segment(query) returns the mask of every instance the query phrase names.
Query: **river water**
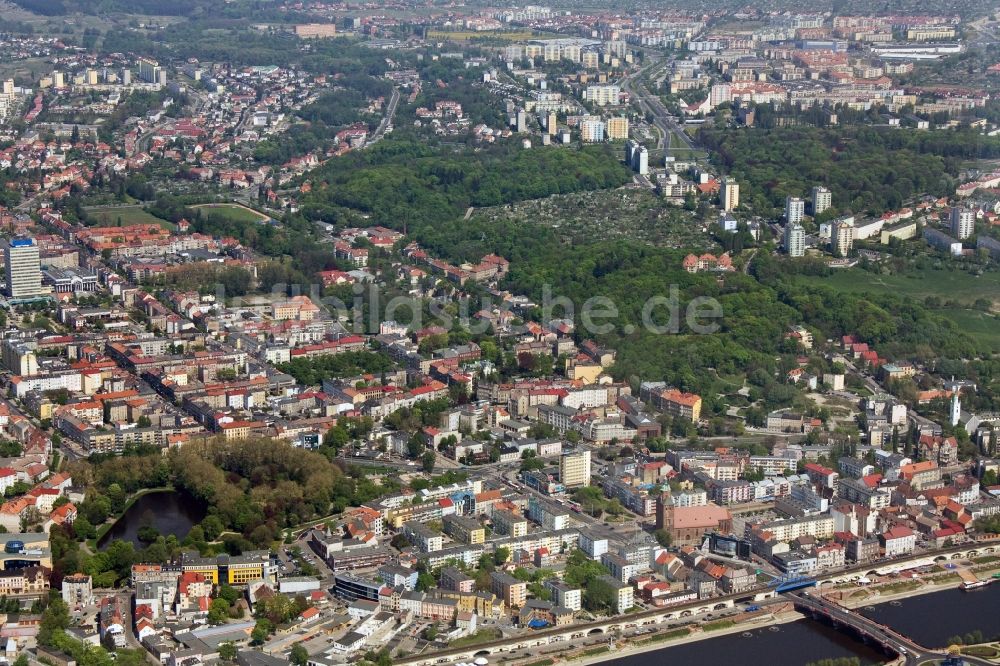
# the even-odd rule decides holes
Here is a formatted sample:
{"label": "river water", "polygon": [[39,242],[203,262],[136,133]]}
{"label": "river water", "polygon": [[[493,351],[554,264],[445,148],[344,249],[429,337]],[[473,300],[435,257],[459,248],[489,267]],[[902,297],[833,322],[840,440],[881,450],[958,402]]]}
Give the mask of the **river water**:
{"label": "river water", "polygon": [[710,663],[744,666],[803,666],[807,663],[829,658],[858,657],[865,663],[881,663],[887,660],[887,656],[822,623],[809,619],[786,624],[751,629],[747,632],[673,646],[657,651],[633,655],[609,662],[615,666],[699,666]]}
{"label": "river water", "polygon": [[[742,634],[735,634],[668,647],[661,650],[628,656],[608,662],[614,666],[700,666],[707,663],[731,664],[741,666],[800,666],[824,659],[858,656],[862,664],[885,663],[889,657],[883,653],[826,624],[809,619],[786,624],[752,629]],[[864,614],[898,630],[924,646],[933,648],[947,646],[949,638],[979,629],[988,639],[1000,633],[1000,582],[987,588],[968,592],[952,589],[861,609]]]}
{"label": "river water", "polygon": [[943,648],[948,646],[952,637],[980,630],[986,640],[1000,637],[1000,581],[987,587],[969,591],[954,589],[859,609],[863,614],[908,636],[921,645],[931,648]]}

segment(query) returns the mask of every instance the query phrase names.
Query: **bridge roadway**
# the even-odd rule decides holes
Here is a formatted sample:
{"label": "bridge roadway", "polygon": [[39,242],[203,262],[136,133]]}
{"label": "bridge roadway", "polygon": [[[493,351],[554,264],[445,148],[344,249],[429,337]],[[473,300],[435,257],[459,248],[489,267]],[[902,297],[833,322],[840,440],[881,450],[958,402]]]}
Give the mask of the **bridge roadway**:
{"label": "bridge roadway", "polygon": [[[673,620],[691,617],[695,615],[734,607],[738,602],[761,603],[772,603],[779,597],[774,589],[762,585],[744,592],[665,607],[649,609],[634,613],[515,635],[466,647],[438,650],[394,660],[395,666],[432,666],[474,661],[475,657],[496,655],[561,642],[579,641],[590,636],[611,634],[641,627],[650,627]],[[886,562],[866,563],[816,578],[818,585],[848,582],[891,564],[895,565],[932,559],[961,559],[1000,552],[1000,542],[979,543],[973,542],[959,546],[915,555]],[[899,637],[886,628],[882,628],[886,644],[911,646],[922,654],[934,654],[903,637]],[[818,613],[832,617],[830,606],[811,606]],[[858,614],[841,609],[842,624],[852,617],[861,618]],[[785,594],[785,598],[797,602],[803,598],[815,600],[813,596]],[[991,662],[963,656],[967,662],[985,666]],[[870,625],[864,625],[861,619],[853,626],[869,627],[876,624],[864,618]]]}
{"label": "bridge roadway", "polygon": [[792,599],[796,609],[815,618],[826,618],[837,628],[846,627],[852,630],[866,642],[872,642],[880,646],[886,651],[906,657],[908,663],[919,663],[936,655],[911,640],[864,616],[842,607],[820,596],[814,596],[801,592],[795,592],[786,595]]}
{"label": "bridge roadway", "polygon": [[[792,599],[796,609],[815,618],[827,618],[836,628],[847,627],[867,642],[873,642],[879,645],[885,650],[905,658],[907,664],[919,664],[929,660],[945,659],[948,655],[928,649],[918,644],[911,639],[865,616],[845,608],[825,598],[802,592],[795,592],[785,595]],[[986,660],[963,655],[963,659],[968,663],[986,665],[992,663]]]}

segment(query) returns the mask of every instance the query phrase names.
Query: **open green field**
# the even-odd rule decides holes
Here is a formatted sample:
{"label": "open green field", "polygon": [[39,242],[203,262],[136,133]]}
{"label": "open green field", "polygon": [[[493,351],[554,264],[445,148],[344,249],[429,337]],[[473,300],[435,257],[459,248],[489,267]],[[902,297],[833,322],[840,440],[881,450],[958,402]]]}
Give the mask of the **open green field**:
{"label": "open green field", "polygon": [[97,226],[126,226],[138,224],[144,224],[157,225],[173,231],[176,227],[171,222],[162,219],[151,214],[140,207],[93,207],[84,209],[89,219],[93,220]]}
{"label": "open green field", "polygon": [[526,41],[534,39],[552,39],[560,36],[558,35],[539,34],[529,30],[511,31],[482,31],[460,30],[456,31],[442,30],[427,30],[426,39],[431,40],[441,40],[466,41],[477,38],[488,39],[501,39],[515,42]]}
{"label": "open green field", "polygon": [[485,627],[472,634],[464,636],[454,640],[449,643],[449,648],[453,648],[466,647],[499,639],[502,635],[501,630],[490,627]]}
{"label": "open green field", "polygon": [[936,311],[962,328],[968,335],[976,340],[981,344],[989,346],[994,353],[1000,353],[1000,317],[995,315],[975,310],[963,309],[945,309]]}
{"label": "open green field", "polygon": [[268,216],[241,205],[237,204],[203,204],[192,207],[202,210],[207,214],[218,215],[235,222],[265,222],[270,219]]}
{"label": "open green field", "polygon": [[0,78],[6,79],[11,78],[34,80],[42,76],[49,74],[52,70],[52,64],[43,58],[29,58],[0,64]]}
{"label": "open green field", "polygon": [[895,275],[877,275],[858,269],[836,270],[831,276],[801,276],[796,278],[804,283],[829,286],[840,291],[855,293],[893,293],[906,295],[922,301],[927,296],[937,296],[944,300],[954,300],[961,303],[970,304],[981,297],[1000,305],[1000,273],[987,273],[981,276],[975,276],[963,271],[930,270],[916,271]]}
{"label": "open green field", "polygon": [[966,646],[961,648],[961,654],[988,659],[995,659],[1000,657],[1000,648],[993,645],[979,645],[975,646]]}
{"label": "open green field", "polygon": [[[901,294],[922,301],[928,296],[937,296],[943,301],[953,301],[969,307],[978,299],[986,299],[992,303],[994,310],[1000,310],[1000,273],[986,273],[978,277],[962,271],[926,270],[891,276],[875,275],[859,269],[848,269],[836,272],[829,276],[800,276],[795,279],[808,284],[824,285],[840,291],[862,294],[875,294],[888,293]],[[948,307],[934,311],[952,321],[982,344],[989,346],[996,353],[1000,353],[1000,319],[997,315],[966,307]]]}

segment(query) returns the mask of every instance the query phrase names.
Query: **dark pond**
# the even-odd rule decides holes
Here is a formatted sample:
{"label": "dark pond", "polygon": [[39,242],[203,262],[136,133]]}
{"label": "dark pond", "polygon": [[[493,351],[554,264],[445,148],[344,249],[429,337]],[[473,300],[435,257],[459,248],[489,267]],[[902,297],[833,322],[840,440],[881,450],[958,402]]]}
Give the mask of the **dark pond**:
{"label": "dark pond", "polygon": [[172,491],[163,491],[144,495],[137,499],[102,538],[98,546],[103,548],[116,539],[131,541],[137,548],[145,546],[138,537],[141,528],[151,526],[164,536],[171,534],[182,540],[194,525],[202,521],[206,514],[205,507],[188,495]]}

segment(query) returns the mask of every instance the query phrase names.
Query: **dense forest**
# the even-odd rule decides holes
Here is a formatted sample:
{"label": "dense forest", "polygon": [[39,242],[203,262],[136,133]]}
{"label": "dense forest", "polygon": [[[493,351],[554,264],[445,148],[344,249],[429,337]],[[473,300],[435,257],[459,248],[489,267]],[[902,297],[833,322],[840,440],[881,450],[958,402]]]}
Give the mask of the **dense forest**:
{"label": "dense forest", "polygon": [[[142,54],[161,60],[194,57],[207,62],[224,62],[234,67],[274,65],[282,67],[294,67],[318,74],[348,72],[379,76],[388,68],[383,54],[377,50],[364,47],[353,40],[343,39],[312,40],[307,51],[301,49],[302,41],[290,32],[269,33],[253,29],[246,21],[226,17],[226,12],[243,5],[232,4],[222,7],[203,18],[170,24],[151,36],[135,30],[112,30],[104,34],[102,47],[103,51]],[[408,63],[408,54],[401,54],[399,59]]]}
{"label": "dense forest", "polygon": [[14,175],[11,170],[0,170],[0,206],[7,207],[12,207],[16,205],[20,202],[20,193],[16,190],[8,189],[7,183],[15,181]]}
{"label": "dense forest", "polygon": [[386,355],[367,351],[353,351],[330,355],[324,355],[313,358],[298,358],[278,366],[279,370],[293,376],[299,384],[306,386],[317,386],[325,379],[365,373],[378,374],[392,369],[394,365]]}
{"label": "dense forest", "polygon": [[367,214],[372,223],[398,228],[435,224],[456,219],[469,206],[489,206],[548,196],[552,194],[618,187],[629,181],[629,174],[609,145],[575,149],[526,150],[512,146],[501,146],[451,153],[406,140],[383,141],[370,150],[334,159],[309,175],[315,186],[310,195],[303,197],[302,208],[307,217],[334,223],[341,217],[340,208]]}
{"label": "dense forest", "polygon": [[189,14],[197,8],[206,5],[205,0],[176,0],[167,4],[163,3],[158,0],[131,0],[127,2],[121,2],[113,0],[75,0],[71,3],[64,0],[13,0],[14,4],[37,14],[52,16],[64,15],[74,11],[91,14],[102,13],[110,11],[128,11],[139,13],[180,16]]}
{"label": "dense forest", "polygon": [[360,121],[373,130],[381,119],[381,115],[367,113],[368,101],[383,97],[387,102],[392,92],[392,87],[387,81],[363,74],[339,77],[336,88],[322,94],[315,102],[304,107],[297,114],[301,121],[279,136],[269,137],[257,145],[254,152],[255,159],[266,164],[280,165],[295,157],[330,146],[338,130]]}
{"label": "dense forest", "polygon": [[[58,16],[75,13],[89,14],[128,13],[164,16],[187,16],[218,15],[220,10],[224,12],[226,3],[220,3],[215,0],[172,0],[168,3],[161,0],[11,0],[15,4],[34,13],[47,16]],[[229,10],[230,15],[252,15],[252,12],[261,12],[273,8],[275,3],[270,0],[240,0],[237,7]]]}
{"label": "dense forest", "polygon": [[[787,405],[795,395],[776,379],[795,353],[784,338],[789,325],[804,324],[824,339],[852,333],[895,358],[976,358],[983,350],[950,321],[910,298],[891,295],[864,297],[798,281],[795,273],[810,266],[757,253],[748,274],[689,274],[680,267],[685,252],[599,236],[568,238],[557,229],[518,220],[461,219],[467,207],[519,202],[564,192],[622,186],[630,176],[607,145],[575,149],[523,150],[512,145],[457,149],[414,141],[403,131],[371,148],[333,159],[309,175],[313,190],[302,198],[302,214],[289,216],[279,225],[242,224],[194,212],[194,228],[215,235],[233,235],[275,259],[261,267],[261,284],[310,283],[313,272],[337,265],[327,249],[317,249],[310,219],[337,224],[379,224],[402,229],[434,255],[456,262],[474,261],[493,251],[513,262],[504,287],[540,302],[545,292],[572,299],[581,337],[587,337],[579,318],[579,306],[594,295],[611,298],[618,311],[608,330],[594,336],[619,352],[613,373],[622,380],[663,380],[706,396],[707,414],[718,414],[726,408],[714,395],[733,392],[746,378],[765,394],[768,408]],[[830,183],[836,198],[879,208],[893,204],[906,188],[933,188],[935,178],[950,184],[948,170],[966,148],[944,148],[914,132],[901,137],[856,128],[847,136],[806,127],[772,131],[781,138],[771,142],[771,132],[727,132],[716,137],[734,170],[747,169],[745,192],[752,206],[771,212],[789,191],[804,195],[813,182]],[[643,309],[652,297],[670,296],[672,284],[677,288],[680,319],[676,333],[658,334],[642,328]],[[713,297],[722,307],[718,333],[695,335],[684,322],[685,308],[695,297]],[[331,374],[381,370],[375,359],[359,358],[332,367],[299,363],[285,369],[312,386]],[[167,220],[193,213],[177,200],[156,202]],[[883,139],[892,158],[866,158],[859,146],[869,146]],[[668,307],[653,308],[653,321],[667,324]],[[792,157],[800,143],[804,158]]]}
{"label": "dense forest", "polygon": [[348,475],[322,454],[300,450],[285,442],[262,439],[252,439],[247,441],[230,443],[214,441],[193,443],[171,453],[169,460],[176,485],[209,506],[211,515],[217,516],[227,528],[237,531],[252,545],[262,548],[278,537],[281,529],[368,501],[382,492],[369,478]]}
{"label": "dense forest", "polygon": [[901,131],[883,131],[879,128],[824,129],[808,127],[791,127],[776,129],[751,129],[736,131],[705,128],[699,134],[700,141],[712,152],[712,159],[721,170],[737,178],[741,185],[741,205],[762,216],[772,217],[783,208],[786,196],[807,196],[814,185],[825,185],[832,190],[834,207],[843,212],[878,214],[899,208],[914,196],[925,194],[944,196],[953,192],[960,158],[977,155],[982,149],[964,135],[945,133],[946,138]]}
{"label": "dense forest", "polygon": [[[605,296],[613,300],[619,314],[611,320],[614,329],[594,337],[619,352],[612,372],[622,380],[666,380],[684,389],[702,393],[710,410],[715,407],[713,394],[724,391],[737,378],[754,376],[778,405],[790,398],[774,380],[784,355],[794,361],[794,351],[783,337],[789,325],[804,324],[825,339],[854,333],[884,354],[902,358],[928,358],[928,349],[945,358],[972,358],[984,352],[953,323],[912,299],[891,295],[864,297],[839,292],[832,288],[803,286],[796,282],[797,263],[759,253],[752,265],[751,274],[734,273],[717,280],[716,275],[687,273],[680,267],[684,253],[628,241],[606,242],[599,238],[570,245],[563,242],[554,230],[528,223],[505,222],[500,224],[474,219],[459,225],[423,226],[413,235],[435,254],[457,261],[474,259],[487,252],[497,252],[513,261],[505,286],[540,303],[546,288],[554,297],[568,297],[575,304],[578,327],[580,305],[593,296]],[[676,284],[681,318],[676,333],[658,334],[641,327],[643,308],[652,297],[669,296],[671,286]],[[705,335],[693,334],[684,321],[685,307],[698,296],[714,297],[722,307],[719,332]],[[667,306],[651,310],[655,323],[666,324]]]}
{"label": "dense forest", "polygon": [[[207,555],[222,552],[237,554],[248,549],[267,547],[282,536],[282,529],[356,506],[394,488],[389,480],[379,487],[363,472],[350,468],[346,470],[330,461],[335,449],[325,445],[317,452],[302,451],[283,441],[255,439],[242,442],[201,441],[170,452],[165,458],[158,448],[127,450],[123,456],[95,456],[88,460],[68,463],[68,471],[88,488],[85,499],[78,505],[79,516],[72,526],[52,528],[51,537],[56,579],[79,570],[95,576],[95,586],[109,587],[128,577],[133,562],[163,562],[175,557],[184,546]],[[114,541],[98,552],[85,552],[78,542],[96,537],[98,528],[125,510],[129,496],[141,490],[171,486],[207,505],[209,514],[182,541],[173,535],[160,535],[153,530],[145,538],[146,546],[137,550],[131,542]]]}

